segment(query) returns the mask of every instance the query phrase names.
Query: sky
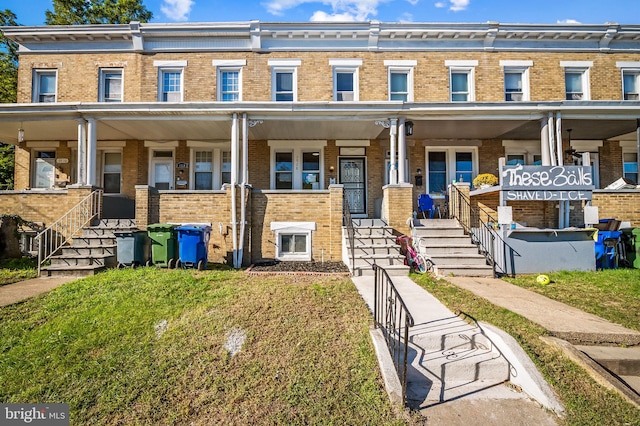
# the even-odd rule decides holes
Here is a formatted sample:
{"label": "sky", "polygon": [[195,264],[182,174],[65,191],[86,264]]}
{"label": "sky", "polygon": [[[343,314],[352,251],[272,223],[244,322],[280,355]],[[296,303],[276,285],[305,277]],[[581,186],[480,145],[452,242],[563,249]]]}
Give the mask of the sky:
{"label": "sky", "polygon": [[[608,22],[615,22],[623,24],[640,24],[640,0],[223,0],[143,0],[143,4],[154,14],[151,22],[163,23],[180,22],[203,22],[207,21],[224,22],[257,20],[268,22],[349,21],[363,21],[376,20],[388,22],[469,22],[478,23],[490,21],[505,23],[526,23],[543,24],[566,23],[601,24]],[[22,25],[43,25],[45,20],[45,11],[53,8],[51,0],[0,0],[0,10],[8,9],[16,14],[18,23]]]}

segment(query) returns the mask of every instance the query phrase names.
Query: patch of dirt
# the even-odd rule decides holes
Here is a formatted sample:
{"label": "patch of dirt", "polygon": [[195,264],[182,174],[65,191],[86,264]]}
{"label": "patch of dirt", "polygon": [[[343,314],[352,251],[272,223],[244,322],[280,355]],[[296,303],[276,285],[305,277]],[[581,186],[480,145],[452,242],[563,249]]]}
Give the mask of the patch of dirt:
{"label": "patch of dirt", "polygon": [[295,273],[299,272],[306,273],[349,273],[349,270],[343,262],[291,261],[264,260],[255,263],[249,270],[251,272],[262,272],[285,273]]}

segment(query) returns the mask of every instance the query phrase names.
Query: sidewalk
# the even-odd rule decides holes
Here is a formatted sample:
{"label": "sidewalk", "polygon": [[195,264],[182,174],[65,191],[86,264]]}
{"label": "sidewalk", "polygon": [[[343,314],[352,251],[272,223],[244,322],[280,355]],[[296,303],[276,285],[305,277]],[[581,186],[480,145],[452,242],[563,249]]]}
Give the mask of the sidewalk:
{"label": "sidewalk", "polygon": [[69,282],[78,279],[75,277],[40,277],[2,286],[0,286],[0,307],[7,306],[44,293]]}
{"label": "sidewalk", "polygon": [[445,277],[446,280],[483,298],[496,305],[500,306],[518,314],[542,326],[549,331],[551,335],[575,344],[615,344],[632,346],[640,344],[640,332],[631,330],[575,308],[553,300],[539,294],[511,284],[499,279],[474,277]]}

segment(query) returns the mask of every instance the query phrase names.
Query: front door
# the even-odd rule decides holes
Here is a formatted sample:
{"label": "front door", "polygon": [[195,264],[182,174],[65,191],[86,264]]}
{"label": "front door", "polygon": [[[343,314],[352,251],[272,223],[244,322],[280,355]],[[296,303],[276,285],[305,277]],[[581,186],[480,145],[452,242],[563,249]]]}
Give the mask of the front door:
{"label": "front door", "polygon": [[345,195],[350,207],[351,214],[361,215],[365,215],[367,211],[366,192],[366,181],[365,158],[340,158],[339,163],[339,183],[343,184]]}
{"label": "front door", "polygon": [[151,175],[150,184],[159,190],[170,190],[174,189],[173,180],[173,151],[153,151],[153,154],[151,164]]}

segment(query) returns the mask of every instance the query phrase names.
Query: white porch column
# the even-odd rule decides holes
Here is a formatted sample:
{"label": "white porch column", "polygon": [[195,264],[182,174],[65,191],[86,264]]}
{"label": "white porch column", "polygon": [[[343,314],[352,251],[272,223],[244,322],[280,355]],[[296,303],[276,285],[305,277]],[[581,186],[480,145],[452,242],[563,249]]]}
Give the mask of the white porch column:
{"label": "white porch column", "polygon": [[555,166],[557,165],[556,156],[556,146],[555,142],[554,123],[553,113],[550,112],[548,115],[548,137],[549,149],[550,165]]}
{"label": "white porch column", "polygon": [[406,160],[406,143],[405,122],[405,118],[401,118],[399,122],[398,131],[398,182],[401,184],[406,183],[406,172],[405,168]]}
{"label": "white porch column", "polygon": [[541,153],[542,165],[547,166],[551,165],[549,145],[548,119],[544,118],[541,121]]}
{"label": "white porch column", "polygon": [[86,176],[87,176],[86,183],[87,185],[96,186],[97,184],[96,176],[97,160],[97,143],[96,120],[90,117],[87,121],[87,147]]}
{"label": "white porch column", "polygon": [[86,185],[87,180],[86,171],[86,163],[87,159],[86,155],[87,137],[86,121],[83,119],[78,119],[78,136],[77,169],[77,175],[76,184],[82,185]]}
{"label": "white porch column", "polygon": [[556,141],[557,165],[564,165],[564,153],[563,149],[562,128],[562,121],[561,112],[558,112],[556,116],[556,122],[555,126],[556,134]]}
{"label": "white porch column", "polygon": [[397,119],[391,119],[389,128],[390,134],[390,160],[389,183],[392,184],[398,184],[396,165],[397,158],[396,151]]}

